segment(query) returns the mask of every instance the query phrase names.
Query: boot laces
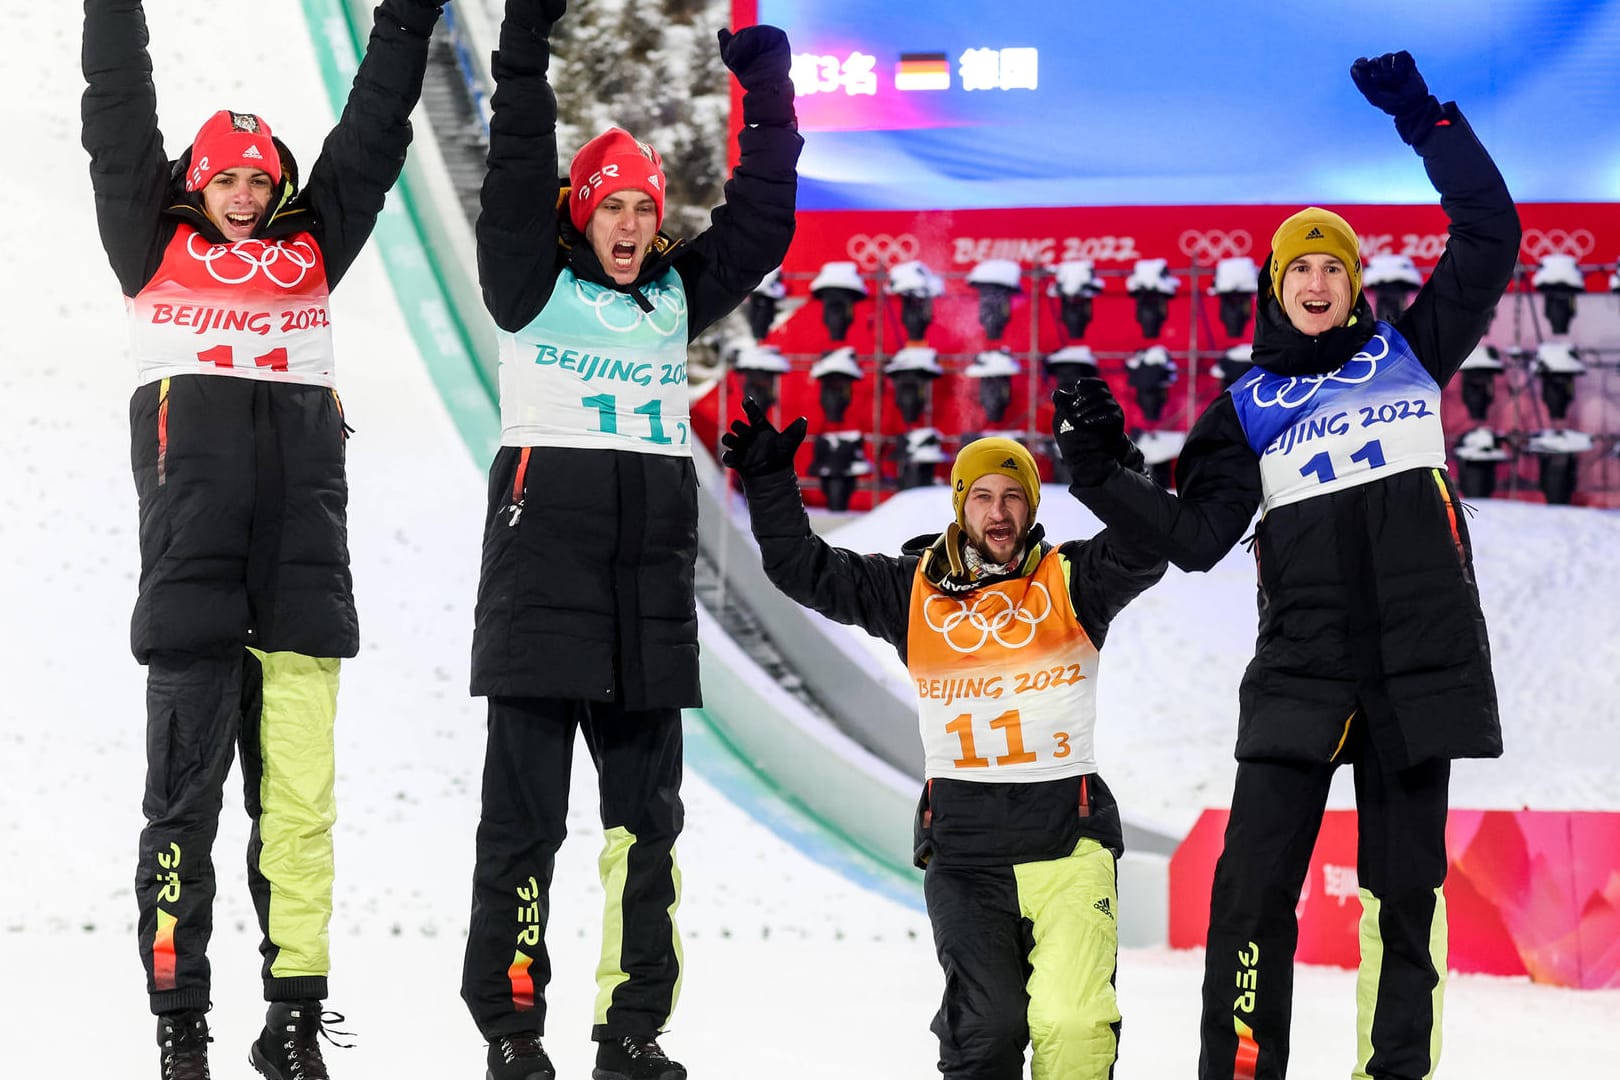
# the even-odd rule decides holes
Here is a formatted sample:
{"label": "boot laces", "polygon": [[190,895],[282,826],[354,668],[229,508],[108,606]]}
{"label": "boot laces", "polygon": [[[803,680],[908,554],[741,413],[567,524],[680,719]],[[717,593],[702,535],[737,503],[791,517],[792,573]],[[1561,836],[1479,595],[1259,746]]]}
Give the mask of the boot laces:
{"label": "boot laces", "polygon": [[654,1063],[666,1063],[670,1060],[659,1045],[655,1037],[639,1038],[632,1036],[625,1036],[620,1041],[621,1047],[632,1060],[640,1061],[644,1060]]}
{"label": "boot laces", "polygon": [[211,1080],[207,1056],[207,1044],[213,1041],[206,1028],[195,1021],[174,1021],[169,1030],[169,1036],[163,1044],[161,1059],[163,1080]]}
{"label": "boot laces", "polygon": [[533,1032],[521,1032],[500,1036],[497,1042],[504,1061],[508,1064],[527,1058],[539,1059],[545,1057],[539,1033]]}
{"label": "boot laces", "polygon": [[339,1041],[334,1035],[352,1038],[354,1034],[329,1026],[346,1022],[344,1015],[330,1010],[322,1011],[318,1004],[301,1004],[294,1006],[293,1017],[295,1023],[289,1025],[282,1046],[291,1072],[286,1080],[330,1080],[317,1037],[323,1037],[332,1045],[342,1048],[350,1048],[355,1044]]}

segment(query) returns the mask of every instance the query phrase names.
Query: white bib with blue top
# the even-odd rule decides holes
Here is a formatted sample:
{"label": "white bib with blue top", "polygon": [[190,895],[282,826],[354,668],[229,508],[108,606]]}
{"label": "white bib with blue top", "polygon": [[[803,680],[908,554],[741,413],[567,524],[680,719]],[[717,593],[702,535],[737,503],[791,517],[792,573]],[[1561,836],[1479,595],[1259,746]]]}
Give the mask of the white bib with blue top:
{"label": "white bib with blue top", "polygon": [[689,318],[681,278],[672,270],[639,290],[653,308],[646,312],[630,294],[582,280],[566,269],[559,276],[550,300],[532,322],[516,333],[498,333],[503,445],[609,449],[670,456],[691,456],[690,410],[686,369]]}
{"label": "white bib with blue top", "polygon": [[1239,379],[1230,390],[1248,442],[1260,457],[1264,497],[1262,511],[1374,481],[1407,469],[1445,467],[1445,439],[1440,417],[1441,389],[1401,335],[1380,320],[1373,336],[1357,354],[1334,372],[1316,376],[1286,377],[1256,367]]}

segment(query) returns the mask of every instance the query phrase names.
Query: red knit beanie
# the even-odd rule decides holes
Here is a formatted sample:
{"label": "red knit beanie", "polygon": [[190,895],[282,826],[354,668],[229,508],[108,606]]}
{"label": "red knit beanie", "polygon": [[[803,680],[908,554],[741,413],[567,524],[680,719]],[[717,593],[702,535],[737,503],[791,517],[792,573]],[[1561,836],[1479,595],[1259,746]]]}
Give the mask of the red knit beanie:
{"label": "red knit beanie", "polygon": [[190,166],[186,179],[186,191],[199,191],[218,173],[232,168],[245,167],[265,172],[279,185],[282,177],[282,166],[268,125],[255,114],[221,110],[211,116],[200,128],[192,144]]}
{"label": "red knit beanie", "polygon": [[639,141],[622,129],[611,128],[586,143],[575,156],[570,167],[570,217],[576,228],[584,232],[595,210],[602,200],[614,192],[629,189],[645,192],[654,200],[658,226],[662,223],[665,201],[665,181],[660,154],[650,146]]}

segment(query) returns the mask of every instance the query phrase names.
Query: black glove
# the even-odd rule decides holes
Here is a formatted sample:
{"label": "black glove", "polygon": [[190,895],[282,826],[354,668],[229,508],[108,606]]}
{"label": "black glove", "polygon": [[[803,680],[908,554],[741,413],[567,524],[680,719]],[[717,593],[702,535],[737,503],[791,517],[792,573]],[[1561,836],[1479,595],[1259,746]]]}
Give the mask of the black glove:
{"label": "black glove", "polygon": [[745,27],[734,33],[722,28],[718,33],[722,61],[733,73],[744,92],[742,107],[744,125],[750,127],[793,127],[797,123],[793,106],[794,90],[790,77],[791,50],[785,34],[776,27],[762,24]]}
{"label": "black glove", "polygon": [[1357,88],[1371,104],[1394,118],[1398,132],[1409,145],[1415,143],[1445,115],[1437,100],[1429,91],[1410,54],[1404,50],[1370,59],[1361,57],[1351,66],[1351,77]]}
{"label": "black glove", "polygon": [[723,464],[734,469],[745,479],[793,468],[795,454],[806,433],[807,421],[802,416],[779,432],[771,423],[762,408],[752,397],[744,398],[743,408],[748,421],[736,420],[731,425],[731,430],[720,437],[725,450],[722,455]]}
{"label": "black glove", "polygon": [[534,30],[544,35],[548,35],[553,24],[563,17],[567,8],[567,0],[506,0],[506,16],[518,24]]}
{"label": "black glove", "polygon": [[1053,395],[1054,410],[1052,432],[1073,483],[1083,486],[1094,486],[1101,483],[1119,466],[1124,455],[1134,447],[1124,433],[1124,413],[1105,381],[1100,378],[1089,377],[1077,380],[1072,389],[1058,389]]}
{"label": "black glove", "polygon": [[762,24],[743,27],[734,34],[725,28],[718,31],[721,60],[735,76],[743,90],[770,89],[788,81],[791,64],[791,49],[785,33],[777,27]]}

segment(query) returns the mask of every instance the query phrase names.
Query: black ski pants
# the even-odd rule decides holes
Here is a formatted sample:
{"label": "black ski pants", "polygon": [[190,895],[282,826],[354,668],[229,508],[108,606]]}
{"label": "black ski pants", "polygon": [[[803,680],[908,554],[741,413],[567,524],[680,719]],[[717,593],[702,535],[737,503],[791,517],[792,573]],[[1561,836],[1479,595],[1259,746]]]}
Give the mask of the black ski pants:
{"label": "black ski pants", "polygon": [[247,855],[248,884],[262,933],[264,995],[267,1001],[320,1000],[327,996],[329,922],[332,909],[334,798],[334,725],[340,660],[246,649],[210,655],[154,651],[147,661],[147,771],[135,888],[138,910],[138,939],[153,1013],[208,1009],[211,997],[209,947],[216,882],[212,853],[233,753],[240,751],[246,809],[252,822]]}
{"label": "black ski pants", "polygon": [[[1287,1074],[1295,954],[1298,936],[1296,908],[1319,830],[1336,762],[1240,761],[1229,821],[1214,878],[1203,987],[1199,1080],[1279,1080]],[[1432,1074],[1439,1055],[1441,1003],[1446,973],[1446,916],[1442,889],[1447,867],[1445,840],[1450,762],[1438,758],[1398,771],[1385,771],[1366,746],[1352,759],[1358,818],[1357,872],[1363,909],[1357,999],[1358,1046],[1354,1080],[1419,1080]]]}
{"label": "black ski pants", "polygon": [[484,1038],[545,1029],[545,990],[552,972],[545,939],[555,855],[564,840],[575,732],[582,731],[598,775],[600,815],[606,836],[598,867],[605,892],[603,939],[592,1038],[600,1041],[661,1032],[676,1004],[682,957],[674,915],[680,892],[673,847],[683,824],[681,714],[673,708],[629,712],[612,703],[540,698],[491,698],[471,913],[461,994]]}

